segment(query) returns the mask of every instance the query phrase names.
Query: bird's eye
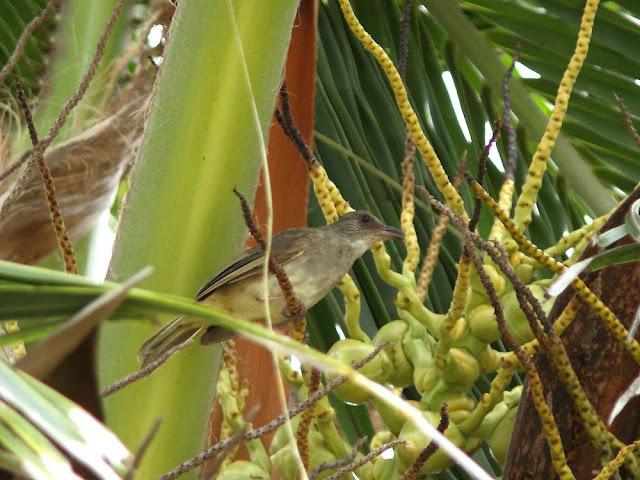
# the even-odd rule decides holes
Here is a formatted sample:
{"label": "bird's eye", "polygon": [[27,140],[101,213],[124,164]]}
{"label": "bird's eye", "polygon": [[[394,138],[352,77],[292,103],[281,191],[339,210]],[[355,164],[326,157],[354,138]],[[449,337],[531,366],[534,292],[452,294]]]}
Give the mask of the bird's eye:
{"label": "bird's eye", "polygon": [[368,215],[363,215],[361,218],[361,222],[364,223],[369,223],[371,221],[371,217]]}

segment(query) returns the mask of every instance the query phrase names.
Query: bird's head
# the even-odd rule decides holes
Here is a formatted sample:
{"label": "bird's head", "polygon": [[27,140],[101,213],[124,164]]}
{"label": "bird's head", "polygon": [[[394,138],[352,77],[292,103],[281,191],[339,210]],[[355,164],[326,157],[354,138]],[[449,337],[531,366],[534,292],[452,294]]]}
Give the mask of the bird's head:
{"label": "bird's head", "polygon": [[343,235],[351,239],[355,243],[363,243],[367,250],[377,242],[393,238],[403,239],[403,233],[398,229],[383,224],[380,220],[370,213],[366,211],[354,211],[343,216],[334,223],[334,227]]}

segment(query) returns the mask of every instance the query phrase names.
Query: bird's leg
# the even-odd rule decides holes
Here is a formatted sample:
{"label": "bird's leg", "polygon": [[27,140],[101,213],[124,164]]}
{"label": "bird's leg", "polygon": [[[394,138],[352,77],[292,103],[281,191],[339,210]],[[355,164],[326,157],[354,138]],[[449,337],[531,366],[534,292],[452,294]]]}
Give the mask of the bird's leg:
{"label": "bird's leg", "polygon": [[289,322],[298,320],[303,318],[306,314],[306,308],[303,302],[299,298],[295,298],[296,304],[294,308],[290,308],[288,305],[283,308],[281,313],[285,319],[285,322]]}

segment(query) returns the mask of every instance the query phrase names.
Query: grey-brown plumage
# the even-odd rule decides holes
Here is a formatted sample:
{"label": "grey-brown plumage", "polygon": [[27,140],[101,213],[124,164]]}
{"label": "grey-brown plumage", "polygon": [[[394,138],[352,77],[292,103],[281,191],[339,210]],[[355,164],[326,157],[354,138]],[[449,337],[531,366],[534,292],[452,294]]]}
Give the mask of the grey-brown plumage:
{"label": "grey-brown plumage", "polygon": [[[272,258],[283,267],[289,277],[295,293],[308,310],[331,291],[348,271],[356,260],[377,242],[391,238],[402,238],[402,233],[397,229],[386,226],[368,212],[359,211],[349,213],[332,224],[315,228],[293,228],[274,235],[272,243]],[[253,247],[245,252],[211,278],[200,290],[196,297],[197,301],[207,304],[240,318],[255,321],[264,319],[264,293],[262,279],[264,256],[261,247]],[[200,321],[179,317],[162,328],[141,347],[138,358],[146,365],[171,348],[198,334],[206,326]],[[269,310],[274,326],[288,321],[285,298],[275,277],[269,274],[268,282]],[[201,338],[201,344],[213,343],[232,337],[233,333],[216,326],[209,326]]]}

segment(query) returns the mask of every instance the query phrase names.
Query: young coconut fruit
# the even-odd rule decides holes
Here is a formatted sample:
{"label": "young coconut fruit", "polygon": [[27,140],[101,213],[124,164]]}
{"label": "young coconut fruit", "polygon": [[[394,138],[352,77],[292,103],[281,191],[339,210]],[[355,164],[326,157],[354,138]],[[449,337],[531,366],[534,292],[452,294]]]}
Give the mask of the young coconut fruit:
{"label": "young coconut fruit", "polygon": [[500,465],[504,465],[509,446],[515,418],[518,410],[518,406],[514,406],[508,410],[508,411],[500,421],[491,435],[487,440],[488,444],[491,449],[494,456]]}
{"label": "young coconut fruit", "polygon": [[466,349],[453,347],[447,353],[447,361],[445,369],[445,379],[448,384],[462,386],[469,386],[475,383],[480,376],[481,372],[480,365],[474,356],[469,353]]}
{"label": "young coconut fruit", "polygon": [[269,480],[272,476],[263,470],[259,466],[247,461],[239,460],[233,462],[222,469],[217,478],[220,480]]}
{"label": "young coconut fruit", "polygon": [[[373,405],[384,423],[391,433],[398,435],[407,420],[404,414],[397,409],[374,397],[372,400]],[[403,401],[410,404],[419,410],[424,408],[423,404],[418,401],[412,400],[400,400],[401,398],[399,394],[398,395],[399,401]]]}
{"label": "young coconut fruit", "polygon": [[491,305],[486,303],[477,306],[468,313],[467,318],[468,324],[471,331],[476,337],[488,343],[494,342],[500,338],[500,335],[494,310]]}
{"label": "young coconut fruit", "polygon": [[529,284],[533,278],[534,269],[534,265],[531,259],[519,251],[517,251],[510,255],[510,262],[515,271],[517,276],[526,284]]}
{"label": "young coconut fruit", "polygon": [[[372,473],[373,479],[391,479],[396,467],[396,458],[395,454],[392,459],[385,455],[379,455],[374,460]],[[370,443],[369,450],[372,451],[377,449],[387,444],[396,439],[396,436],[389,431],[382,431],[375,433]]]}
{"label": "young coconut fruit", "polygon": [[[421,431],[414,422],[406,422],[399,436],[399,440],[404,440],[405,444],[401,444],[396,447],[397,464],[399,471],[403,472],[410,468],[418,456],[428,445],[431,441],[431,437]],[[439,449],[427,460],[420,470],[419,475],[425,475],[434,473],[446,469],[452,465],[451,459]],[[450,440],[457,446],[462,447],[467,443],[465,438],[454,423],[450,422],[444,434]],[[432,426],[436,427],[441,419],[440,414],[430,411],[424,411],[423,415]]]}
{"label": "young coconut fruit", "polygon": [[407,323],[402,320],[395,320],[386,324],[377,332],[372,341],[374,346],[378,346],[386,343],[387,344],[384,348],[392,363],[392,369],[390,374],[386,381],[396,387],[403,388],[413,384],[413,366],[405,354],[402,343],[405,335],[408,329]]}
{"label": "young coconut fruit", "polygon": [[[351,365],[353,362],[364,359],[374,351],[375,347],[371,344],[352,339],[344,339],[337,342],[332,346],[328,353],[329,356],[347,365]],[[393,366],[388,354],[383,349],[372,359],[359,369],[359,372],[375,382],[381,383],[385,383],[391,374]],[[334,390],[335,395],[344,402],[354,404],[361,404],[368,400],[370,396],[368,392],[354,384],[353,382],[347,381]],[[329,382],[336,378],[339,374],[332,372],[328,372],[326,377]]]}
{"label": "young coconut fruit", "polygon": [[[468,306],[469,310],[477,306],[486,303],[488,298],[484,286],[483,286],[475,269],[472,269],[470,280],[471,291],[471,295]],[[484,264],[484,270],[491,281],[498,296],[501,296],[505,290],[506,282],[504,278],[492,264]]]}
{"label": "young coconut fruit", "polygon": [[[269,449],[271,462],[277,471],[280,478],[284,480],[296,480],[298,477],[298,465],[295,451],[295,447],[290,444],[286,424],[278,429],[271,442]],[[337,458],[327,447],[322,436],[318,431],[315,422],[312,422],[309,431],[309,461],[311,469],[320,464],[326,462],[334,462]],[[291,420],[291,427],[295,435],[301,417],[298,416]],[[327,469],[318,476],[318,479],[322,479],[330,475],[334,469]]]}
{"label": "young coconut fruit", "polygon": [[[500,299],[504,312],[505,319],[508,330],[514,337],[517,342],[521,344],[531,341],[534,337],[525,314],[521,308],[515,293],[515,291],[511,291]],[[553,303],[553,299],[545,299],[546,288],[539,284],[534,283],[528,286],[533,295],[541,304],[544,312],[548,313]]]}

